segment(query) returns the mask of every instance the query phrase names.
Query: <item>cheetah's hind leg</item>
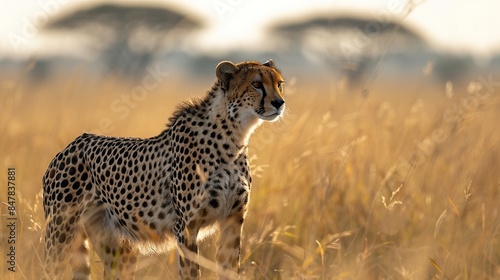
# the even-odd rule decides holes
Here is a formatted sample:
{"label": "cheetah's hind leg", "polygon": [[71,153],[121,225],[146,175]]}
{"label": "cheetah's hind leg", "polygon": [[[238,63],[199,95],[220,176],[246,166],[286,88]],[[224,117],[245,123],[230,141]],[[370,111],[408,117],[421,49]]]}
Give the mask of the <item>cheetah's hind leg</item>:
{"label": "cheetah's hind leg", "polygon": [[132,246],[126,241],[120,242],[114,237],[106,222],[105,210],[100,209],[93,212],[85,223],[85,227],[87,234],[94,249],[97,253],[103,264],[104,270],[104,279],[134,279],[134,275],[137,267],[137,254],[132,250]]}
{"label": "cheetah's hind leg", "polygon": [[73,274],[72,279],[90,279],[90,270],[88,254],[88,250],[85,244],[86,237],[82,227],[79,223],[78,212],[71,208],[66,212],[58,213],[54,215],[49,219],[46,230],[46,247],[45,268],[49,279],[63,279],[66,267],[70,264],[72,269]]}

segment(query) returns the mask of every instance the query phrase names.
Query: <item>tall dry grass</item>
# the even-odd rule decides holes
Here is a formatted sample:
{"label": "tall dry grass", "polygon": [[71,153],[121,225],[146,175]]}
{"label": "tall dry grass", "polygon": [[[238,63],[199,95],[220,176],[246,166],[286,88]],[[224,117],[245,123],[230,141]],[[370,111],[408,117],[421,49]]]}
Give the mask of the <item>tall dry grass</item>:
{"label": "tall dry grass", "polygon": [[[367,96],[342,91],[327,81],[307,81],[299,79],[287,84],[287,115],[278,123],[264,124],[252,137],[250,150],[255,180],[252,191],[249,214],[244,229],[242,264],[246,279],[498,279],[500,275],[500,148],[497,124],[500,117],[500,104],[496,93],[485,94],[486,87],[475,84],[455,89],[454,96],[446,96],[444,85],[422,84],[418,86],[403,84],[372,85]],[[2,186],[6,181],[7,166],[17,169],[17,272],[6,272],[6,204],[1,207],[2,219],[0,253],[4,279],[37,279],[42,275],[43,251],[42,241],[44,222],[41,200],[41,178],[52,157],[82,132],[99,130],[108,135],[146,137],[155,135],[161,131],[176,104],[190,96],[201,96],[212,85],[175,82],[170,78],[158,88],[149,92],[144,99],[129,106],[128,113],[117,113],[111,105],[130,93],[131,86],[112,79],[102,83],[90,82],[78,78],[30,87],[22,82],[5,83],[0,93],[1,115],[0,153]],[[175,278],[177,273],[175,255],[143,257],[137,279]],[[207,240],[202,246],[202,254],[213,259],[213,241]],[[99,279],[100,263],[94,253],[92,260],[93,274]],[[2,188],[1,201],[6,202],[7,192]],[[202,271],[207,278],[215,277],[210,271]],[[475,105],[466,104],[473,100]]]}

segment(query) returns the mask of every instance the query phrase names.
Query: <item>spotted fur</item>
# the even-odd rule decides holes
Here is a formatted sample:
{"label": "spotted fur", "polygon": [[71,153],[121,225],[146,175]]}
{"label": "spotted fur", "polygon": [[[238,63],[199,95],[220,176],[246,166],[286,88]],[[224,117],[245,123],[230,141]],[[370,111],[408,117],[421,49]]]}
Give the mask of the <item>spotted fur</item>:
{"label": "spotted fur", "polygon": [[170,119],[166,129],[157,136],[145,139],[108,137],[89,134],[84,134],[75,139],[51,161],[43,178],[44,209],[47,221],[45,241],[46,247],[46,272],[50,279],[61,279],[67,266],[71,267],[74,279],[90,279],[90,273],[87,240],[91,242],[104,266],[104,278],[109,279],[133,279],[139,255],[165,252],[176,247],[179,253],[179,279],[198,279],[200,275],[198,260],[198,241],[218,228],[220,232],[217,248],[217,272],[220,279],[228,279],[239,271],[241,232],[248,205],[252,180],[247,159],[248,140],[254,129],[264,121],[274,121],[282,115],[285,106],[283,96],[283,79],[271,59],[263,64],[256,62],[244,62],[237,64],[222,61],[216,68],[217,81],[203,99],[195,100],[181,105]]}

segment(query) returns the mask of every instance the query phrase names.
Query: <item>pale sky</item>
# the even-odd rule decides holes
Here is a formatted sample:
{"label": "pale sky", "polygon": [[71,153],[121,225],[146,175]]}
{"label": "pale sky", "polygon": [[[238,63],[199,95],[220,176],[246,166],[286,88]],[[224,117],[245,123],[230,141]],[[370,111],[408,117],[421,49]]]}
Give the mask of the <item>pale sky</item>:
{"label": "pale sky", "polygon": [[[401,8],[408,0],[295,0],[201,0],[179,1],[169,0],[161,1],[149,0],[140,2],[162,3],[179,8],[185,11],[192,11],[208,22],[209,28],[204,34],[200,34],[199,45],[205,51],[249,46],[263,43],[259,27],[280,19],[298,18],[308,14],[323,13],[361,12],[372,16],[374,20],[381,18],[402,18]],[[422,33],[432,43],[439,48],[457,51],[467,51],[482,55],[488,55],[495,51],[500,51],[500,0],[419,0],[419,5],[403,20]],[[45,36],[39,36],[38,27],[59,12],[78,8],[83,5],[108,2],[131,3],[136,1],[128,0],[17,0],[4,3],[0,13],[0,57],[12,55],[25,56],[41,50],[42,46],[46,46],[56,52],[58,47],[67,46],[59,43],[55,44]],[[222,45],[229,42],[234,45]]]}

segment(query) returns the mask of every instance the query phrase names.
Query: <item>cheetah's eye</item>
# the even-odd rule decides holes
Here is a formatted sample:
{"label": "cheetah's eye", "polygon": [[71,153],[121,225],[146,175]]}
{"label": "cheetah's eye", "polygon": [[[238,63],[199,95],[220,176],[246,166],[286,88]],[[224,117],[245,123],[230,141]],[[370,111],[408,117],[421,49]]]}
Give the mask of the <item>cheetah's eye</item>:
{"label": "cheetah's eye", "polygon": [[262,89],[263,85],[262,82],[253,82],[252,85],[255,89]]}
{"label": "cheetah's eye", "polygon": [[284,82],[283,81],[279,81],[277,84],[278,88],[281,90],[282,90],[282,86]]}

